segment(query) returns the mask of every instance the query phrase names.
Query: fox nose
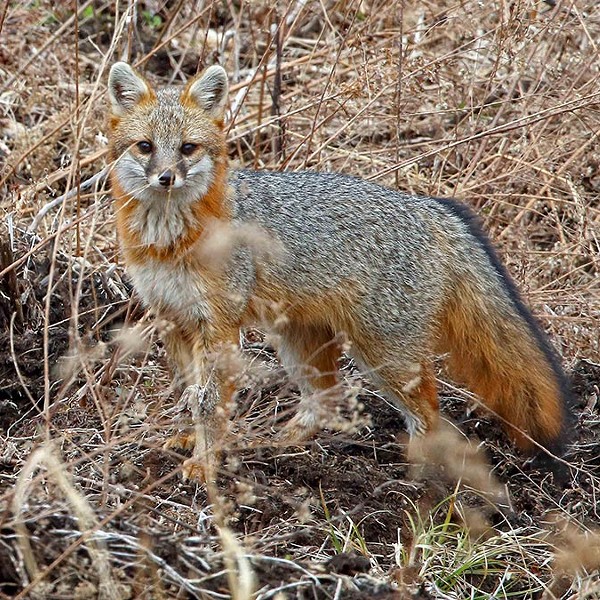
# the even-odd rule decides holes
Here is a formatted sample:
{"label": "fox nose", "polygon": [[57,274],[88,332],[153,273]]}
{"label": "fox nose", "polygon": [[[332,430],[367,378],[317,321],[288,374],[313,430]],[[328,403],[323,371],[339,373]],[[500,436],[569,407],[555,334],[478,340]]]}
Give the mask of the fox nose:
{"label": "fox nose", "polygon": [[175,180],[175,174],[169,169],[161,174],[158,178],[160,185],[164,187],[169,187],[174,184]]}

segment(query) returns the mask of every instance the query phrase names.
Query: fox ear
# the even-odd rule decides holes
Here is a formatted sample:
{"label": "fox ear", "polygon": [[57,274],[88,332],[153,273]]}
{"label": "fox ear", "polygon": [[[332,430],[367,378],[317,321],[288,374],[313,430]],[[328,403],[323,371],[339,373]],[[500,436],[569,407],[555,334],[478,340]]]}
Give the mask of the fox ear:
{"label": "fox ear", "polygon": [[138,74],[133,69],[130,65],[124,62],[117,62],[111,68],[108,81],[108,89],[113,112],[116,116],[121,116],[130,111],[142,100],[153,96],[153,92],[147,82]]}
{"label": "fox ear", "polygon": [[223,120],[227,101],[228,91],[228,78],[225,71],[221,66],[213,65],[206,70],[202,75],[192,80],[186,87],[182,95],[182,102],[192,102],[205,111],[209,116],[215,120]]}

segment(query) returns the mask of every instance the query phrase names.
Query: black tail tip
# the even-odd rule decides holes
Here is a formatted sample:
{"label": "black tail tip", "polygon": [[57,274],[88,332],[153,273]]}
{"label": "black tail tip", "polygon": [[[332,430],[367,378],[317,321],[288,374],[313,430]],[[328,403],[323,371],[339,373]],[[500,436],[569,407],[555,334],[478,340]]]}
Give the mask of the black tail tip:
{"label": "black tail tip", "polygon": [[561,370],[557,370],[562,402],[562,426],[559,435],[552,439],[541,441],[543,447],[539,447],[534,457],[533,463],[534,467],[545,473],[549,472],[553,475],[555,486],[565,488],[571,479],[569,464],[564,458],[574,437],[576,421],[574,410],[575,398],[571,387],[571,383]]}
{"label": "black tail tip", "polygon": [[544,443],[534,454],[532,462],[532,467],[544,474],[550,472],[553,476],[554,483],[557,487],[564,488],[570,481],[571,475],[568,461],[564,459],[570,438],[563,432],[560,437],[550,442]]}

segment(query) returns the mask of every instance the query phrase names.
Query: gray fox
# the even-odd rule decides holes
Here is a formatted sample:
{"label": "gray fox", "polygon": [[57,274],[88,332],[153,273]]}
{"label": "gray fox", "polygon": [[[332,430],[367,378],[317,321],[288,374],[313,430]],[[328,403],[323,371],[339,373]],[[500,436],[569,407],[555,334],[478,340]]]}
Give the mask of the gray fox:
{"label": "gray fox", "polygon": [[[108,85],[112,109],[110,120],[111,189],[115,199],[118,232],[127,269],[141,299],[171,323],[164,340],[168,352],[203,400],[196,410],[200,424],[195,435],[196,452],[186,466],[188,475],[198,468],[200,456],[219,434],[218,404],[231,397],[235,386],[215,368],[214,356],[231,344],[238,344],[239,328],[256,323],[275,332],[280,341],[279,354],[284,365],[301,380],[303,395],[291,428],[301,437],[313,434],[338,382],[337,364],[344,334],[356,363],[403,414],[411,436],[435,429],[438,419],[438,403],[433,358],[445,354],[450,375],[473,390],[503,422],[507,431],[520,447],[530,451],[540,444],[556,454],[562,450],[568,417],[569,386],[554,353],[470,210],[453,200],[413,196],[342,174],[307,172],[271,172],[244,170],[229,172],[224,124],[229,79],[222,67],[212,66],[181,89],[156,90],[126,63],[118,62],[111,69]],[[228,239],[225,252],[210,243],[220,237]]]}

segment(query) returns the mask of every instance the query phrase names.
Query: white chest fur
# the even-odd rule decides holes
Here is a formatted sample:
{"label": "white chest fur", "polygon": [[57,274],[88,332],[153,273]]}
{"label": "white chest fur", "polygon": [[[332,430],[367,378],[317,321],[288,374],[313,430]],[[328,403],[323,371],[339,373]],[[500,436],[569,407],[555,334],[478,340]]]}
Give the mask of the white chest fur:
{"label": "white chest fur", "polygon": [[146,245],[154,244],[159,247],[166,247],[170,245],[182,235],[186,229],[197,225],[192,213],[187,206],[175,201],[168,202],[163,195],[153,191],[158,198],[151,197],[147,202],[140,203],[137,207],[130,225],[131,229],[140,234],[141,242]]}
{"label": "white chest fur", "polygon": [[155,261],[149,261],[142,265],[132,265],[127,269],[137,291],[146,305],[159,310],[174,311],[181,319],[195,321],[208,319],[210,315],[210,307],[206,300],[206,286],[198,274],[184,265],[176,266]]}

